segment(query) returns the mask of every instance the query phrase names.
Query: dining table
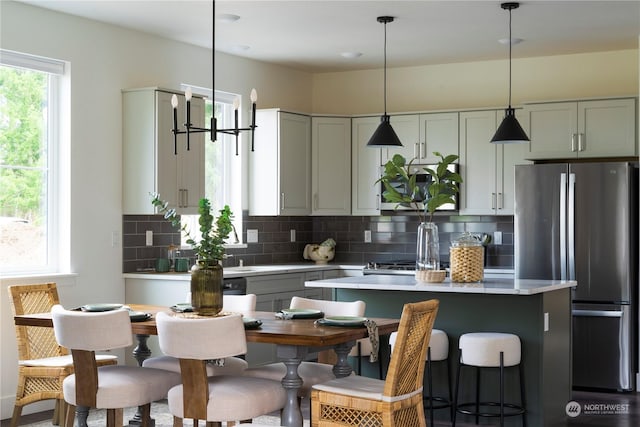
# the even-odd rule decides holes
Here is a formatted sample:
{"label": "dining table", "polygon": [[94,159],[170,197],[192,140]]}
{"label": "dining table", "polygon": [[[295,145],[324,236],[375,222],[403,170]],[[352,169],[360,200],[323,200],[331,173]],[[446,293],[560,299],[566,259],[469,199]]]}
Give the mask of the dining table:
{"label": "dining table", "polygon": [[[286,365],[286,373],[281,382],[287,397],[281,416],[281,424],[290,427],[303,427],[303,417],[298,398],[298,392],[303,383],[298,373],[298,367],[310,354],[333,348],[336,356],[333,371],[337,378],[349,376],[353,371],[348,361],[348,354],[358,340],[369,336],[367,327],[360,323],[352,324],[330,325],[313,318],[302,318],[284,319],[276,316],[275,312],[253,311],[241,313],[246,317],[256,321],[260,326],[245,329],[247,342],[276,344],[276,356]],[[136,338],[137,344],[133,350],[133,354],[139,364],[152,355],[147,345],[147,339],[152,335],[157,335],[155,316],[157,312],[164,311],[187,317],[197,317],[195,313],[174,313],[169,307],[137,304],[127,304],[128,309],[136,313],[149,313],[148,319],[131,322],[131,329]],[[386,373],[390,357],[389,336],[392,332],[397,331],[399,326],[399,319],[387,318],[367,318],[374,321],[379,335],[379,359],[382,364],[382,372]],[[15,315],[14,320],[16,325],[53,327],[51,312],[25,315]],[[83,422],[79,416],[78,427],[86,427],[86,417]],[[138,424],[139,420],[134,419],[130,424]]]}

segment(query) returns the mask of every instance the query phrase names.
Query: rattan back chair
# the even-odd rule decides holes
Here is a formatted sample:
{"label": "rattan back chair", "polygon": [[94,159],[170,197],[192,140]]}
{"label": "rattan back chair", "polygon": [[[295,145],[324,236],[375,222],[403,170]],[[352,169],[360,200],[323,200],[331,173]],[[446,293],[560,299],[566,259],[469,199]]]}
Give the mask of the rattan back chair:
{"label": "rattan back chair", "polygon": [[381,380],[358,376],[337,379],[313,386],[311,394],[311,427],[346,426],[371,427],[426,427],[426,423],[422,398],[423,377],[425,366],[424,361],[439,304],[438,299],[404,305],[396,341],[387,374],[386,380]]}
{"label": "rattan back chair", "polygon": [[[44,400],[56,399],[56,408],[54,412],[53,423],[58,424],[60,415],[64,413],[65,404],[63,396],[62,385],[64,379],[74,372],[72,358],[67,349],[58,345],[55,338],[53,328],[15,325],[15,330],[17,342],[19,363],[18,370],[18,380],[15,404],[10,426],[17,427],[24,405]],[[56,283],[17,285],[8,287],[13,315],[19,315],[49,312],[54,305],[59,304],[59,300]],[[107,355],[100,356],[98,362],[99,366],[117,364],[117,356]]]}

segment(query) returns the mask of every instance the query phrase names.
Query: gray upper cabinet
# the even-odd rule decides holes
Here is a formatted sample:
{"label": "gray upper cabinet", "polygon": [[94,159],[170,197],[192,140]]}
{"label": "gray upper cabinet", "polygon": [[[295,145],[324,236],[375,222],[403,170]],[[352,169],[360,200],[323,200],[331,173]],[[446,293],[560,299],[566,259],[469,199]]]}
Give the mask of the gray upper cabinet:
{"label": "gray upper cabinet", "polygon": [[275,108],[256,111],[255,150],[249,157],[249,214],[270,216],[281,215],[309,215],[311,210],[311,119],[308,115],[286,112]]}
{"label": "gray upper cabinet", "polygon": [[360,117],[352,119],[352,207],[352,215],[360,215],[367,216],[380,214],[379,203],[379,191],[380,185],[375,183],[380,177],[380,163],[381,149],[367,147],[367,143],[377,128],[380,122],[380,117]]}
{"label": "gray upper cabinet", "polygon": [[[530,162],[524,160],[526,144],[492,144],[490,141],[504,115],[504,110],[460,112],[460,172],[464,182],[461,186],[460,195],[460,215],[510,215],[514,214],[515,179],[514,172],[516,164],[525,164]],[[516,114],[519,115],[519,109]]]}
{"label": "gray upper cabinet", "polygon": [[312,215],[351,215],[351,118],[346,117],[326,117],[316,116],[311,118],[311,127],[312,163],[311,168],[312,178],[311,182],[312,188]]}
{"label": "gray upper cabinet", "polygon": [[458,155],[459,150],[458,143],[458,112],[446,112],[444,113],[429,113],[391,116],[390,122],[404,147],[382,149],[381,165],[384,164],[396,154],[401,154],[408,160],[415,159],[414,164],[426,164],[437,163],[440,159],[432,153],[439,152],[444,155],[454,154]]}
{"label": "gray upper cabinet", "polygon": [[620,98],[614,99],[525,104],[522,124],[531,141],[526,155],[527,159],[558,159],[637,156],[638,152],[636,129],[636,98]]}
{"label": "gray upper cabinet", "polygon": [[[186,135],[177,135],[177,155],[174,151],[173,120],[173,109],[171,105],[171,97],[175,92],[180,100],[177,114],[179,127],[182,127],[185,117],[185,101],[183,93],[154,88],[123,90],[123,214],[155,214],[149,193],[156,192],[181,214],[197,214],[199,198],[204,197],[204,133],[190,135],[190,150],[186,150]],[[204,127],[204,99],[193,96],[191,103],[191,120],[194,126]]]}

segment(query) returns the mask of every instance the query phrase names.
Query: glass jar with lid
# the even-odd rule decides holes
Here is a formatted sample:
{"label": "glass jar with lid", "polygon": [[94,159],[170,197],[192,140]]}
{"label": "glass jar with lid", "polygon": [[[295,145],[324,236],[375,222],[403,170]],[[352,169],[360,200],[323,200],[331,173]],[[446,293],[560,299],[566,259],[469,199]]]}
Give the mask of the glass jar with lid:
{"label": "glass jar with lid", "polygon": [[451,242],[450,255],[450,277],[452,282],[470,283],[483,281],[484,271],[484,248],[481,242],[470,232],[465,232]]}

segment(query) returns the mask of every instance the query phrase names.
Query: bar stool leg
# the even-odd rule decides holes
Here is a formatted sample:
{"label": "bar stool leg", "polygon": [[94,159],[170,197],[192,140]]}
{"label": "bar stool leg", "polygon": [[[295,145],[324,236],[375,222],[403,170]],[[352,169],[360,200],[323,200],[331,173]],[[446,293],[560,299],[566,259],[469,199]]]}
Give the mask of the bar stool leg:
{"label": "bar stool leg", "polygon": [[476,398],[475,403],[476,401],[475,412],[476,412],[475,419],[475,425],[479,424],[479,410],[480,404],[479,406],[480,385],[480,369],[477,367],[473,367],[475,368],[476,376]]}
{"label": "bar stool leg", "polygon": [[504,427],[504,352],[501,351],[500,354],[500,427]]}
{"label": "bar stool leg", "polygon": [[457,410],[458,404],[459,386],[460,374],[462,366],[462,365],[461,361],[459,361],[456,372],[456,376],[455,391],[453,404],[452,427],[455,427],[456,423]]}
{"label": "bar stool leg", "polygon": [[434,418],[433,399],[432,374],[432,372],[431,349],[432,348],[428,348],[427,353],[427,376],[428,382],[429,400],[430,424],[431,426],[435,425],[433,420]]}
{"label": "bar stool leg", "polygon": [[448,394],[450,406],[450,419],[453,419],[453,415],[455,411],[455,409],[453,405],[453,399],[451,381],[451,368],[448,358],[446,361],[445,359],[446,367],[447,380],[448,390]]}
{"label": "bar stool leg", "polygon": [[523,366],[521,362],[519,365],[519,371],[520,379],[519,377],[520,383],[521,401],[521,405],[523,409],[522,418],[523,423],[523,427],[527,427],[526,420],[526,412],[525,397],[525,390],[523,382],[524,375],[523,374]]}

